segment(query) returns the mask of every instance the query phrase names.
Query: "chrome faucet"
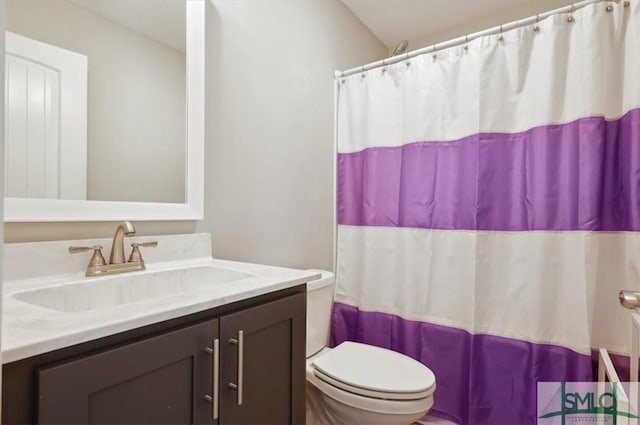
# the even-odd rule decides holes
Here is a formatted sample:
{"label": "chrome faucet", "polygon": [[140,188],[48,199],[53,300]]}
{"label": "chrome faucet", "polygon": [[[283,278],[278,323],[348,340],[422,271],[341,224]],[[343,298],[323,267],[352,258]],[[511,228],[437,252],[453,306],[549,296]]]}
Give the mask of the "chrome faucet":
{"label": "chrome faucet", "polygon": [[124,236],[135,236],[135,230],[132,224],[128,221],[124,221],[118,225],[113,238],[111,252],[109,258],[109,263],[107,264],[101,252],[102,246],[74,247],[69,247],[69,253],[73,254],[80,252],[93,251],[92,257],[86,271],[86,276],[95,276],[133,271],[145,270],[145,265],[139,247],[155,247],[158,243],[155,241],[140,243],[133,243],[131,253],[127,262],[125,259]]}
{"label": "chrome faucet", "polygon": [[127,221],[123,221],[125,222],[120,223],[116,230],[113,238],[111,250],[109,258],[109,264],[118,264],[125,263],[124,244],[124,236],[135,236],[135,229],[131,223]]}

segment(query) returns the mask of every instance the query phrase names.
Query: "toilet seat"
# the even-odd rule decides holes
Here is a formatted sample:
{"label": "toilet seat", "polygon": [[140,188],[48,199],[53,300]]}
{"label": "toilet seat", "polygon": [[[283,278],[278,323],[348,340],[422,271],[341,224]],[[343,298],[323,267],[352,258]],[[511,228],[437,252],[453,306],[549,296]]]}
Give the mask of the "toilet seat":
{"label": "toilet seat", "polygon": [[352,342],[344,342],[332,350],[317,356],[312,362],[313,374],[327,385],[359,396],[384,400],[396,400],[400,401],[421,400],[432,395],[435,390],[435,376],[428,368],[415,360],[402,354],[378,347]]}
{"label": "toilet seat", "polygon": [[332,378],[323,374],[317,370],[314,370],[314,374],[318,379],[331,386],[353,394],[365,397],[386,400],[391,400],[404,401],[419,400],[428,397],[435,391],[435,384],[429,390],[417,393],[398,393],[374,391],[359,387],[350,385]]}
{"label": "toilet seat", "polygon": [[429,396],[421,399],[413,400],[391,400],[374,398],[356,394],[343,390],[323,381],[312,374],[306,377],[323,395],[348,406],[370,412],[391,415],[401,415],[422,414],[430,409],[433,404],[433,397]]}

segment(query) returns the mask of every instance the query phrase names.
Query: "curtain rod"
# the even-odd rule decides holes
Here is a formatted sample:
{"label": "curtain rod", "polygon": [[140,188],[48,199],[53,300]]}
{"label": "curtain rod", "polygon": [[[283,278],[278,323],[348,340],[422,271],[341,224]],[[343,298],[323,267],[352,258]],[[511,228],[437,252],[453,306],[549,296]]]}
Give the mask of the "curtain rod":
{"label": "curtain rod", "polygon": [[[340,78],[395,63],[428,53],[432,53],[470,42],[471,41],[480,37],[497,34],[517,28],[533,24],[550,16],[565,13],[571,13],[588,5],[602,2],[615,3],[620,3],[621,0],[585,0],[574,4],[549,11],[541,13],[531,17],[518,20],[474,33],[459,37],[442,43],[438,43],[402,54],[343,71],[335,71],[334,78]],[[630,1],[626,0],[623,5],[628,8]]]}

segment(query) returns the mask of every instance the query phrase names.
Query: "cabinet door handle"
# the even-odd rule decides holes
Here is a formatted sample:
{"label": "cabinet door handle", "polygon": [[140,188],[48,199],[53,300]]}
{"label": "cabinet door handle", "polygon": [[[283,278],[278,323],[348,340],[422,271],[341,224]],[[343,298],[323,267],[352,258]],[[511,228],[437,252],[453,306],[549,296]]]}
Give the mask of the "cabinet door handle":
{"label": "cabinet door handle", "polygon": [[212,419],[217,420],[219,415],[219,383],[218,379],[219,373],[219,339],[215,339],[213,342],[213,349],[207,347],[205,350],[210,354],[212,354],[212,376],[213,392],[213,396],[205,395],[204,397],[208,402],[212,403]]}
{"label": "cabinet door handle", "polygon": [[232,338],[229,341],[230,344],[238,345],[238,374],[237,378],[238,382],[237,384],[229,383],[228,388],[232,389],[237,391],[237,404],[238,406],[242,405],[243,401],[243,381],[244,345],[244,331],[240,330],[238,333],[238,339]]}

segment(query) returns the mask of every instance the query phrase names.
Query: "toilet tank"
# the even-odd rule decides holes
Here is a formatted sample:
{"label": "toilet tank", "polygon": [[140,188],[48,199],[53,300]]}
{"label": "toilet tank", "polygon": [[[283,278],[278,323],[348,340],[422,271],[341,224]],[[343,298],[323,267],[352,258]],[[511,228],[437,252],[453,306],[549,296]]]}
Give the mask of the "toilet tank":
{"label": "toilet tank", "polygon": [[306,357],[309,357],[318,352],[329,343],[330,322],[335,284],[335,277],[332,272],[317,270],[312,270],[322,273],[321,278],[313,281],[307,282],[307,296]]}

